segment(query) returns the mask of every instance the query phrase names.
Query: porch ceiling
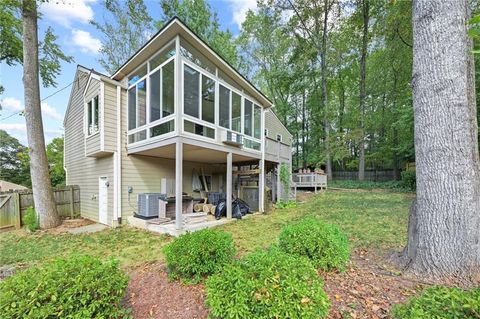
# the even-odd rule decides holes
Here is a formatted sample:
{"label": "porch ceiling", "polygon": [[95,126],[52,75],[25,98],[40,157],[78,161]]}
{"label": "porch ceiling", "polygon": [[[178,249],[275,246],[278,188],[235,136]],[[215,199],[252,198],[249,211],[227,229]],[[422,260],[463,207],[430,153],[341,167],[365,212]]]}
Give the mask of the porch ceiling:
{"label": "porch ceiling", "polygon": [[[227,159],[227,153],[221,151],[210,149],[195,145],[183,143],[183,157],[184,161],[196,162],[209,163],[226,163]],[[176,158],[175,157],[175,144],[172,144],[161,147],[158,147],[134,153],[136,154],[157,157],[172,159]],[[246,156],[233,153],[233,162],[237,162],[258,161],[258,159],[251,157]]]}

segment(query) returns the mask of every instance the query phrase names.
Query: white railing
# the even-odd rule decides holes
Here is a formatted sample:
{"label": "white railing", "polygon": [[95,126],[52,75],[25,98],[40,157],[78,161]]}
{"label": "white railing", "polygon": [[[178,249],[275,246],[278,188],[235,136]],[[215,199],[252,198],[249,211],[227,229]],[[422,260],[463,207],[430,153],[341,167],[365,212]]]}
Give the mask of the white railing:
{"label": "white railing", "polygon": [[311,172],[313,173],[293,173],[292,175],[292,179],[295,184],[297,188],[300,187],[317,187],[326,188],[327,186],[327,175],[315,173],[316,172]]}

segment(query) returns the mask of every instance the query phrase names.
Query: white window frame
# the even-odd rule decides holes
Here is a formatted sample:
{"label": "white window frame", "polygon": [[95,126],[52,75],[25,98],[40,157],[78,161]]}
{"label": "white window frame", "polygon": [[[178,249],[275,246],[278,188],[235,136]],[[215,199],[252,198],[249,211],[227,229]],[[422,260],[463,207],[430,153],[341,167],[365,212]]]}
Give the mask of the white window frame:
{"label": "white window frame", "polygon": [[[85,120],[86,136],[89,137],[93,136],[99,133],[100,131],[101,124],[100,122],[95,115],[94,108],[94,99],[97,98],[97,102],[98,114],[99,119],[102,120],[100,117],[101,112],[100,105],[101,104],[100,99],[100,95],[98,94],[93,96],[90,100],[85,102],[85,106],[84,107],[86,111],[85,114]],[[91,125],[92,129],[90,130],[89,116],[89,112],[91,112],[92,117],[92,121]],[[94,125],[96,119],[97,120],[97,124],[96,128]],[[89,104],[90,102],[90,106],[89,108]]]}
{"label": "white window frame", "polygon": [[282,134],[278,133],[276,135],[276,141],[279,142],[283,142],[283,138]]}

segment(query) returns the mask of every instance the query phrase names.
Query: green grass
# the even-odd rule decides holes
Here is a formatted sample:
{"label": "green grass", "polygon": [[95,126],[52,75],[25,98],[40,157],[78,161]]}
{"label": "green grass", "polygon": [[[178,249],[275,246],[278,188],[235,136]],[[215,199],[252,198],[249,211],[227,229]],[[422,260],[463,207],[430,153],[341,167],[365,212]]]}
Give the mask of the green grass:
{"label": "green grass", "polygon": [[166,236],[149,233],[143,231],[130,228],[121,228],[119,229],[108,229],[97,233],[73,235],[74,234],[60,234],[56,235],[50,234],[27,234],[23,232],[13,232],[0,234],[0,265],[9,264],[22,264],[33,265],[60,256],[64,257],[76,253],[104,257],[114,257],[120,261],[122,267],[133,267],[142,263],[157,260],[162,258],[161,249],[168,241]]}
{"label": "green grass", "polygon": [[[241,254],[252,251],[257,248],[266,248],[276,242],[282,226],[304,217],[317,217],[329,223],[337,224],[349,237],[351,248],[364,248],[382,251],[403,246],[406,239],[408,209],[413,195],[405,193],[360,191],[354,192],[329,191],[311,197],[304,203],[294,208],[278,209],[266,215],[261,215],[228,224],[220,228],[232,234],[236,245]],[[105,257],[114,257],[120,260],[122,267],[127,268],[134,267],[144,263],[163,259],[162,248],[169,241],[168,237],[129,228],[107,230],[92,234],[73,235],[69,234],[28,234],[22,231],[0,233],[0,266],[6,264],[23,264],[30,265],[40,263],[58,256],[66,256],[76,253]]]}
{"label": "green grass", "polygon": [[412,198],[410,194],[386,192],[351,192],[329,191],[312,197],[304,203],[295,208],[276,210],[270,214],[258,216],[222,226],[224,230],[232,233],[235,243],[241,253],[249,252],[259,248],[265,248],[276,242],[282,227],[296,220],[306,217],[316,217],[326,222],[336,224],[347,234],[352,248],[364,248],[382,251],[402,247],[406,242],[407,221],[408,211]]}

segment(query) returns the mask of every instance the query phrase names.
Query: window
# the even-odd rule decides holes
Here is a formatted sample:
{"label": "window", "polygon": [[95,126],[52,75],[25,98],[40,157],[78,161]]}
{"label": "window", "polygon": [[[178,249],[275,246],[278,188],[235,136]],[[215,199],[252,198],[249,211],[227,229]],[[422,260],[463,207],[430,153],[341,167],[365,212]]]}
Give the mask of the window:
{"label": "window", "polygon": [[244,144],[245,147],[248,148],[256,150],[261,150],[261,145],[260,143],[249,139],[245,139]]}
{"label": "window", "polygon": [[253,134],[255,138],[260,139],[261,137],[261,108],[257,105],[255,105],[254,108],[254,116],[253,120],[254,130],[254,134]]}
{"label": "window", "polygon": [[205,70],[211,73],[211,74],[215,74],[216,72],[216,66],[211,62],[202,54],[181,37],[180,42],[181,46],[180,50],[180,54],[184,57],[200,67]]}
{"label": "window", "polygon": [[231,116],[232,130],[241,133],[241,96],[234,92],[232,92],[232,114]]}
{"label": "window", "polygon": [[252,127],[253,121],[253,106],[252,102],[246,99],[245,98],[244,107],[244,134],[247,135],[252,136],[253,131]]}
{"label": "window", "polygon": [[134,85],[128,92],[128,129],[130,130],[136,128],[136,88]]}
{"label": "window", "polygon": [[282,142],[282,135],[281,134],[277,134],[276,136],[276,140],[280,142]]}
{"label": "window", "polygon": [[137,82],[139,80],[144,76],[147,74],[147,65],[145,64],[139,68],[132,74],[128,77],[128,86],[130,86]]}
{"label": "window", "polygon": [[98,95],[91,100],[87,103],[87,135],[91,135],[99,131],[99,99]]}
{"label": "window", "polygon": [[146,130],[142,130],[142,131],[131,134],[128,137],[128,143],[133,143],[141,141],[146,139]]}
{"label": "window", "polygon": [[203,75],[202,76],[202,120],[212,123],[216,122],[215,121],[215,81]]}
{"label": "window", "polygon": [[215,130],[209,127],[205,126],[185,120],[184,123],[184,130],[187,132],[206,137],[211,138],[215,138]]}
{"label": "window", "polygon": [[149,75],[150,83],[150,122],[152,122],[172,114],[174,110],[174,61],[170,61],[160,69]]}
{"label": "window", "polygon": [[160,124],[151,128],[150,131],[150,136],[153,137],[159,136],[174,131],[174,120],[170,120],[170,121]]}
{"label": "window", "polygon": [[150,71],[152,71],[167,60],[175,55],[175,43],[173,43],[165,49],[163,50],[149,61],[150,67]]}
{"label": "window", "polygon": [[162,67],[162,117],[165,117],[174,113],[175,90],[174,67],[174,60],[168,63]]}
{"label": "window", "polygon": [[264,131],[264,136],[268,136],[269,132],[268,129],[265,128]]}
{"label": "window", "polygon": [[219,125],[225,128],[230,129],[230,90],[219,84]]}
{"label": "window", "polygon": [[184,65],[184,110],[185,114],[190,115],[194,117],[199,117],[199,112],[198,108],[199,102],[199,72],[193,69],[186,65]]}

